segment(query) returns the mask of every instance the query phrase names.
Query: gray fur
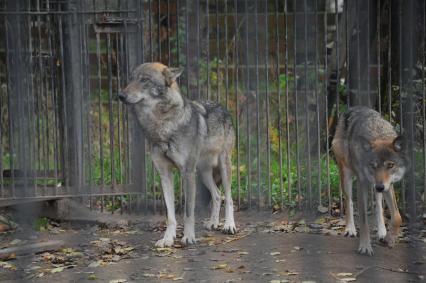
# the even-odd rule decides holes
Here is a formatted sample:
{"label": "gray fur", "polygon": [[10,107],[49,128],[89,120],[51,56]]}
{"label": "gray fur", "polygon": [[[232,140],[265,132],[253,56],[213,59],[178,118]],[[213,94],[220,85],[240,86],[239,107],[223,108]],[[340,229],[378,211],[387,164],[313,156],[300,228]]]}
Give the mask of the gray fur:
{"label": "gray fur", "polygon": [[[346,221],[346,227],[345,231],[347,236],[356,236],[356,231],[353,218],[352,197],[352,176],[356,176],[357,182],[357,196],[360,225],[360,240],[359,253],[373,255],[368,227],[367,214],[367,198],[369,190],[374,189],[377,203],[376,212],[379,239],[386,241],[389,246],[393,246],[398,236],[401,219],[396,203],[393,183],[399,181],[403,176],[408,165],[402,136],[398,136],[391,124],[382,118],[379,113],[367,107],[358,106],[351,108],[341,116],[336,129],[336,133],[332,145],[332,149],[339,167],[341,182],[341,187],[345,195]],[[387,234],[384,223],[382,203],[382,193],[391,211],[391,228]]]}
{"label": "gray fur", "polygon": [[[233,214],[233,205],[231,197],[231,171],[230,160],[235,136],[230,115],[225,109],[216,103],[205,101],[192,101],[182,96],[176,81],[177,77],[182,73],[182,69],[168,67],[159,63],[145,63],[136,68],[128,85],[119,96],[124,103],[129,104],[135,113],[141,127],[151,145],[154,164],[160,176],[167,208],[168,220],[168,225],[164,238],[157,242],[157,246],[171,246],[176,235],[176,221],[174,213],[174,202],[172,172],[172,167],[177,167],[183,179],[185,200],[184,221],[184,236],[182,240],[184,244],[195,243],[194,224],[195,188],[195,180],[196,174],[200,176],[204,184],[210,191],[212,195],[212,202],[211,219],[207,224],[207,228],[219,228],[220,194],[216,184],[222,182],[225,193],[225,217],[224,232],[234,234],[236,230]],[[217,170],[221,172],[219,180],[213,175]]]}

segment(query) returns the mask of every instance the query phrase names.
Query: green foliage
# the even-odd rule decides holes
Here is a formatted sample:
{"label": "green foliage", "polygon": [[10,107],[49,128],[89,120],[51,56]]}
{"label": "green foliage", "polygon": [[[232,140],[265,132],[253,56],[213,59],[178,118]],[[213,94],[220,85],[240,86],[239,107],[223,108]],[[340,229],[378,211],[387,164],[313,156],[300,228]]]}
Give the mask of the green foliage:
{"label": "green foliage", "polygon": [[48,227],[48,219],[44,217],[38,217],[33,224],[33,226],[34,230],[42,232],[47,231]]}

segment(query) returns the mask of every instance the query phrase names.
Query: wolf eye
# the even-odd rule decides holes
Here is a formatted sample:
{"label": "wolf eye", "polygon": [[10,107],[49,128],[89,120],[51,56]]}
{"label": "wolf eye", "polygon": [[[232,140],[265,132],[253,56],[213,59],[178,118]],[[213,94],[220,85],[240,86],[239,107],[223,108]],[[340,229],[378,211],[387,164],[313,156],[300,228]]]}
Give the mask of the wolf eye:
{"label": "wolf eye", "polygon": [[387,168],[390,169],[394,167],[396,165],[392,162],[388,162],[387,164]]}
{"label": "wolf eye", "polygon": [[374,162],[370,163],[370,165],[372,169],[376,169],[378,167],[378,163],[377,162]]}
{"label": "wolf eye", "polygon": [[140,78],[140,80],[138,80],[142,83],[144,83],[148,82],[148,79],[144,78]]}

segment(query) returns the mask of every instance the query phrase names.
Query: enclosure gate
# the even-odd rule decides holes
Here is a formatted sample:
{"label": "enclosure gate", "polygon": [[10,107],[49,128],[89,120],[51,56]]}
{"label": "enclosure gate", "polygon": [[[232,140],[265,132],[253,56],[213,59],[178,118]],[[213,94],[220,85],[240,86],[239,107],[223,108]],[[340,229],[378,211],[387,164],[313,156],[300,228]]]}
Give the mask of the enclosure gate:
{"label": "enclosure gate", "polygon": [[[166,0],[129,1],[109,0],[56,1],[43,0],[31,1],[1,0],[0,5],[0,114],[1,120],[0,203],[4,205],[29,200],[79,196],[88,198],[91,206],[114,210],[118,207],[137,207],[157,209],[162,207],[160,184],[149,156],[148,147],[129,110],[117,101],[117,94],[128,80],[134,67],[143,62],[159,61],[169,65],[187,67],[179,82],[183,94],[193,99],[206,99],[218,101],[230,111],[236,128],[236,144],[233,156],[233,195],[238,207],[293,206],[301,208],[327,209],[332,212],[341,211],[338,171],[330,152],[331,139],[339,114],[352,105],[365,105],[375,108],[407,137],[412,168],[397,190],[403,209],[413,220],[425,206],[426,175],[425,110],[425,2],[418,0],[360,0],[354,1],[332,0],[199,0]],[[182,204],[181,183],[176,175],[175,184],[178,202]]]}

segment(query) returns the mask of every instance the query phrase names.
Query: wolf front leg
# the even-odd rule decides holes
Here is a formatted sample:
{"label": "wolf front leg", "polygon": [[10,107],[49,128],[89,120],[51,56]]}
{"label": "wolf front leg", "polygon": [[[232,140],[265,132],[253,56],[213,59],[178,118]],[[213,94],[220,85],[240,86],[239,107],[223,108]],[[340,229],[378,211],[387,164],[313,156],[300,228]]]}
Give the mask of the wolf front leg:
{"label": "wolf front leg", "polygon": [[171,246],[174,244],[174,240],[176,236],[176,226],[175,209],[174,200],[173,179],[173,175],[172,171],[173,165],[157,148],[153,148],[152,153],[152,159],[156,168],[159,173],[164,197],[166,205],[167,211],[167,228],[163,238],[156,242],[156,246],[159,247]]}
{"label": "wolf front leg", "polygon": [[366,181],[362,181],[358,180],[357,187],[357,196],[358,208],[360,227],[360,242],[358,250],[359,254],[366,254],[372,256],[374,253],[371,245],[370,234],[368,224],[367,207],[368,191],[371,187],[370,182]]}
{"label": "wolf front leg", "polygon": [[343,166],[339,166],[340,172],[340,181],[343,192],[345,196],[345,232],[345,236],[355,237],[357,233],[355,226],[354,221],[353,200],[352,202],[353,195],[352,191],[353,187],[353,174],[351,170],[346,167],[342,165]]}
{"label": "wolf front leg", "polygon": [[391,223],[390,227],[389,232],[386,236],[385,241],[389,247],[393,247],[397,241],[400,228],[402,221],[398,208],[397,204],[393,185],[391,185],[388,191],[383,193],[385,198],[385,200],[390,210],[391,214]]}
{"label": "wolf front leg", "polygon": [[375,192],[376,204],[376,209],[375,213],[377,224],[377,235],[380,241],[383,241],[386,235],[386,229],[384,221],[383,208],[383,194],[378,192]]}
{"label": "wolf front leg", "polygon": [[185,198],[184,221],[184,235],[181,242],[185,245],[190,244],[195,244],[196,241],[194,229],[195,223],[194,211],[195,209],[196,184],[195,180],[196,176],[195,171],[195,165],[194,168],[187,169],[182,173],[183,181],[183,185]]}

